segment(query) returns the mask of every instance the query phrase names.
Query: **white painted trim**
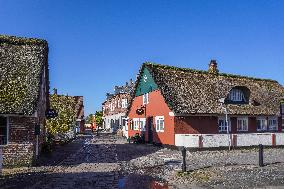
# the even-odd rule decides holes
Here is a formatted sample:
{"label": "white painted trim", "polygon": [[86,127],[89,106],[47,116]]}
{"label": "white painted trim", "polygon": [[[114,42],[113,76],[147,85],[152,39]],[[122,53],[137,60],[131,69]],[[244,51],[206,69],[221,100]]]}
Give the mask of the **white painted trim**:
{"label": "white painted trim", "polygon": [[[267,127],[268,131],[278,131],[278,117],[276,116],[270,116],[269,118],[268,116]],[[269,121],[271,120],[276,120],[276,129],[270,129],[269,125]]]}
{"label": "white painted trim", "polygon": [[[256,117],[256,121],[257,131],[267,131],[268,129],[268,122],[267,117],[259,116],[260,117]],[[258,129],[257,121],[259,120],[265,120],[265,129]]]}
{"label": "white painted trim", "polygon": [[[243,132],[247,132],[248,130],[249,125],[248,118],[249,117],[237,117],[237,131]],[[238,127],[238,121],[240,120],[246,120],[247,122],[247,129],[245,130],[241,129],[243,130],[239,130]]]}
{"label": "white painted trim", "polygon": [[169,112],[169,116],[174,117],[175,116],[174,112]]}
{"label": "white painted trim", "polygon": [[[155,116],[155,121],[156,127],[155,128],[156,132],[164,132],[165,128],[165,121],[164,116]],[[163,130],[160,129],[160,127],[157,131],[157,121],[162,119],[164,121]]]}
{"label": "white painted trim", "polygon": [[[146,118],[139,118],[139,127],[140,131],[146,131]],[[141,129],[141,123],[140,125],[141,121],[143,121],[144,125],[144,129]]]}
{"label": "white painted trim", "polygon": [[[220,131],[219,128],[219,120],[224,120],[226,124],[226,117],[224,116],[219,116],[218,119],[217,124],[218,128],[218,132],[220,133],[227,132],[227,129],[225,130]],[[228,123],[229,131],[231,131],[231,121],[229,115],[228,117]]]}
{"label": "white painted trim", "polygon": [[[149,93],[146,93],[142,95],[142,101],[143,105],[149,104]],[[146,97],[146,101],[144,101],[144,95]]]}
{"label": "white painted trim", "polygon": [[[133,118],[133,130],[135,131],[139,131],[140,129],[139,128],[140,122],[139,118]],[[138,121],[138,125],[137,130],[135,126],[135,121]]]}

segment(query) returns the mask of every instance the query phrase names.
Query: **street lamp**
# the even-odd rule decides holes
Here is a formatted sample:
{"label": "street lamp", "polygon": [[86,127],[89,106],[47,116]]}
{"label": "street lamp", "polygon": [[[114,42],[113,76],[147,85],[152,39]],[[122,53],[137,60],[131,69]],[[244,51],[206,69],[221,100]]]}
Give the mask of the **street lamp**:
{"label": "street lamp", "polygon": [[227,130],[228,140],[228,146],[230,151],[231,149],[231,137],[229,131],[228,116],[227,107],[225,105],[225,98],[221,98],[220,100],[219,98],[219,101],[221,104],[223,111],[224,109],[225,115],[225,122]]}

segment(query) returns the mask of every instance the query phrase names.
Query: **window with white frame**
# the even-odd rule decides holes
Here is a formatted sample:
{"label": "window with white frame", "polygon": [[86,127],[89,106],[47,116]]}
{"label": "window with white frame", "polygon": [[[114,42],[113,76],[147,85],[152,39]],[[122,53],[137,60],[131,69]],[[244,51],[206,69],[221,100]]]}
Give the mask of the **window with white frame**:
{"label": "window with white frame", "polygon": [[164,116],[157,116],[155,117],[156,127],[156,131],[159,132],[164,132]]}
{"label": "window with white frame", "polygon": [[[227,128],[226,119],[225,117],[220,117],[219,116],[218,121],[219,132],[227,132]],[[229,131],[231,131],[231,127],[230,118],[228,118],[227,122],[228,120]]]}
{"label": "window with white frame", "polygon": [[140,118],[140,129],[141,131],[145,131],[146,129],[146,118]]}
{"label": "window with white frame", "polygon": [[133,130],[137,130],[138,132],[139,128],[139,118],[133,118]]}
{"label": "window with white frame", "polygon": [[268,120],[268,128],[270,131],[274,131],[278,129],[278,126],[277,117],[270,117]]}
{"label": "window with white frame", "polygon": [[246,117],[242,118],[237,118],[237,131],[248,131],[248,118]]}
{"label": "window with white frame", "polygon": [[230,100],[236,102],[240,102],[244,101],[244,95],[242,90],[238,89],[233,89],[230,91],[229,98]]}
{"label": "window with white frame", "polygon": [[122,108],[127,108],[128,104],[127,99],[122,99]]}
{"label": "window with white frame", "polygon": [[149,94],[147,93],[143,95],[143,105],[150,103],[149,102]]}
{"label": "window with white frame", "polygon": [[259,117],[258,119],[257,117],[257,131],[263,131],[267,130],[267,119],[263,117]]}
{"label": "window with white frame", "polygon": [[8,118],[6,117],[0,117],[0,145],[6,145],[8,142]]}

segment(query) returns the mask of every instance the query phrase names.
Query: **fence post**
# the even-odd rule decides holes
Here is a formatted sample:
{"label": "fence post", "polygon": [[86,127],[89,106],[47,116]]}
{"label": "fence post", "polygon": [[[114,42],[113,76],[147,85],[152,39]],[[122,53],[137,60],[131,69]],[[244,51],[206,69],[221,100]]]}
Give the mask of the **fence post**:
{"label": "fence post", "polygon": [[2,175],[2,171],[3,159],[3,151],[1,146],[0,149],[0,177]]}
{"label": "fence post", "polygon": [[264,166],[263,159],[263,145],[261,144],[259,144],[259,166],[262,167]]}
{"label": "fence post", "polygon": [[184,146],[182,149],[182,154],[183,158],[182,163],[182,172],[186,172],[186,149]]}

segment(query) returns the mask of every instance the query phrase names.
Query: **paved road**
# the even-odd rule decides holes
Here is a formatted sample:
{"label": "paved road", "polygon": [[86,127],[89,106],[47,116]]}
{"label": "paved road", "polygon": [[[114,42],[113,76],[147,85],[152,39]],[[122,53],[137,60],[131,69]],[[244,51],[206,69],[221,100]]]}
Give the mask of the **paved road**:
{"label": "paved road", "polygon": [[[96,188],[100,189],[107,188],[118,188],[118,183],[120,166],[118,162],[116,148],[116,144],[125,142],[124,140],[115,139],[115,136],[107,136],[104,135],[100,137],[94,136],[86,136],[82,139],[79,139],[71,144],[73,152],[60,161],[60,158],[56,157],[56,162],[51,166],[46,165],[44,166],[28,168],[9,170],[10,171],[18,172],[17,174],[11,175],[0,182],[0,188],[30,188],[34,189],[39,188],[47,189],[52,188]],[[64,153],[57,153],[58,156],[64,156]],[[75,142],[77,145],[73,146]],[[66,150],[63,147],[62,150]],[[68,150],[68,145],[66,147]]]}
{"label": "paved road", "polygon": [[149,145],[141,145],[127,144],[125,139],[111,135],[101,134],[99,137],[95,135],[85,135],[66,145],[57,147],[51,156],[42,157],[39,162],[40,166],[14,169],[5,169],[3,173],[7,176],[0,178],[0,188],[30,188],[34,189],[41,188],[53,188],[57,189],[62,188],[93,188],[106,189],[111,188],[118,189],[118,183],[124,185],[124,189],[138,189],[157,188],[161,189],[176,188],[248,188],[269,186],[284,188],[284,149],[265,149],[265,159],[266,166],[262,168],[257,167],[257,150],[235,150],[229,152],[225,150],[213,151],[187,152],[187,169],[190,171],[188,175],[182,176],[177,175],[177,171],[181,169],[181,155],[180,151]]}

